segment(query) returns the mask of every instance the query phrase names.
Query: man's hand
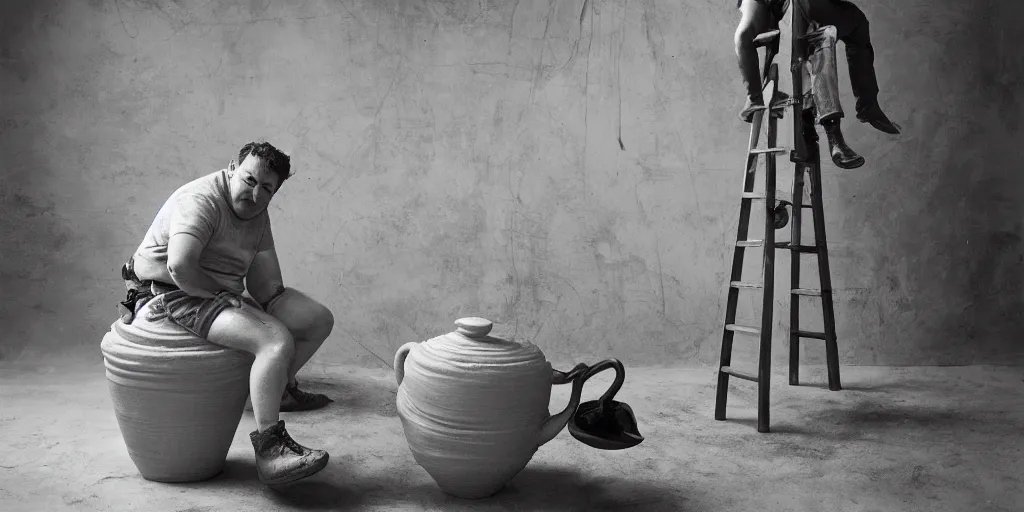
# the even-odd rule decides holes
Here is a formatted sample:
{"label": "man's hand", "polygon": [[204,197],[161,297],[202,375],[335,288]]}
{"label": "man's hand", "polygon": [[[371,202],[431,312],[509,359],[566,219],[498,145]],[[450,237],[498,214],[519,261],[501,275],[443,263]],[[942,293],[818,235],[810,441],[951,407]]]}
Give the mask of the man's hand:
{"label": "man's hand", "polygon": [[217,300],[226,302],[232,306],[236,308],[241,308],[243,302],[240,296],[230,292],[231,291],[219,291],[215,296]]}

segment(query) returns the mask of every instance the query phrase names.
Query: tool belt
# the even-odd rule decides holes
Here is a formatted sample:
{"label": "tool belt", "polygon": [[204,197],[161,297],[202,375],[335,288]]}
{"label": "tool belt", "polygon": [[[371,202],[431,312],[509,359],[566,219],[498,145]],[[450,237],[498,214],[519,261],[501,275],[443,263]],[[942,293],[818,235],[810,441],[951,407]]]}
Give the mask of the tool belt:
{"label": "tool belt", "polygon": [[141,280],[134,271],[134,258],[130,258],[121,268],[121,275],[124,280],[127,291],[125,300],[119,302],[118,307],[121,317],[121,321],[126,324],[131,324],[139,310],[150,300],[158,294],[154,292],[154,287],[160,287],[159,293],[177,289],[178,287],[170,284],[152,280]]}

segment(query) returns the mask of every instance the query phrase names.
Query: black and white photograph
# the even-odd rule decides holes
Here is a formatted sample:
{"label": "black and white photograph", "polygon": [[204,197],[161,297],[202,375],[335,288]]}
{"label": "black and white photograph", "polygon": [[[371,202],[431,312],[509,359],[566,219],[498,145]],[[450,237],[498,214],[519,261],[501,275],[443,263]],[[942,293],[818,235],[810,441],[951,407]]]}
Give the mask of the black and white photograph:
{"label": "black and white photograph", "polygon": [[1024,3],[1019,0],[68,0],[0,0],[0,507],[0,512],[470,512],[1022,512],[1024,504]]}

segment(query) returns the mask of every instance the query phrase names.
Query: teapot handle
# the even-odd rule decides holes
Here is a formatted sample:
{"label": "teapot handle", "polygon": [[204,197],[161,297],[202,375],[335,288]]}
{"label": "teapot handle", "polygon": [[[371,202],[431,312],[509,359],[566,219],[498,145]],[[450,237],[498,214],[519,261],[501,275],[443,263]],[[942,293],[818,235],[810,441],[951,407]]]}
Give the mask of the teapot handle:
{"label": "teapot handle", "polygon": [[609,389],[600,397],[599,401],[603,404],[613,399],[623,385],[625,376],[625,371],[621,362],[617,359],[607,359],[597,363],[589,368],[586,372],[580,379],[584,383],[590,378],[596,374],[609,368],[614,368],[616,372],[615,378]]}
{"label": "teapot handle", "polygon": [[553,369],[552,384],[557,385],[566,384],[574,381],[579,376],[587,372],[590,367],[583,363],[578,363],[573,369],[568,372],[563,372]]}
{"label": "teapot handle", "polygon": [[405,370],[405,362],[412,349],[420,342],[407,342],[398,349],[394,358],[394,368],[397,386],[400,386],[404,378]]}
{"label": "teapot handle", "polygon": [[550,416],[542,423],[538,447],[553,439],[567,425],[579,406],[584,383],[595,374],[610,368],[615,368],[616,376],[610,388],[599,398],[602,405],[613,398],[621,388],[624,381],[625,373],[622,363],[616,359],[607,359],[590,366],[581,363],[577,365],[569,372],[554,371],[552,380],[553,384],[573,383],[573,389],[569,404],[563,412]]}
{"label": "teapot handle", "polygon": [[573,383],[573,388],[570,400],[566,408],[557,414],[548,416],[541,424],[537,446],[541,446],[552,439],[565,428],[569,420],[579,406],[583,384],[586,375],[591,370],[588,365],[581,363],[568,372],[552,371],[552,385]]}

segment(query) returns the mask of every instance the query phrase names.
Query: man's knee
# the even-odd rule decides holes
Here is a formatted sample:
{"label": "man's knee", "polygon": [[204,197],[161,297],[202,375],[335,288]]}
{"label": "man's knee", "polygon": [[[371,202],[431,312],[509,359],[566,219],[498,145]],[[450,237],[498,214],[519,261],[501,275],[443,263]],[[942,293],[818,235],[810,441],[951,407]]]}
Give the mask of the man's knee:
{"label": "man's knee", "polygon": [[261,350],[271,354],[276,357],[291,359],[295,352],[294,339],[288,328],[279,322],[266,322],[266,328],[264,342],[261,346]]}
{"label": "man's knee", "polygon": [[753,41],[759,33],[754,23],[743,24],[741,23],[737,28],[734,34],[734,49],[737,55],[740,55],[743,49],[752,47],[754,45]]}
{"label": "man's knee", "polygon": [[848,44],[866,44],[870,37],[870,23],[865,13],[856,6],[851,4],[852,8],[844,12],[842,19],[836,22],[837,26],[838,39]]}
{"label": "man's knee", "polygon": [[247,352],[255,355],[262,354],[277,354],[288,356],[294,352],[294,338],[287,326],[278,319],[245,302],[242,308],[228,308],[219,313],[209,327],[206,339],[212,343]]}
{"label": "man's knee", "polygon": [[333,330],[335,318],[332,312],[324,305],[298,290],[289,287],[286,291],[271,307],[269,313],[280,319],[282,323],[288,327],[295,338],[303,340],[316,340],[321,341],[327,338]]}
{"label": "man's knee", "polygon": [[312,316],[311,328],[312,332],[310,337],[314,339],[325,339],[332,333],[335,322],[335,318],[331,310],[322,304],[316,303]]}

